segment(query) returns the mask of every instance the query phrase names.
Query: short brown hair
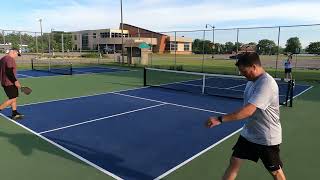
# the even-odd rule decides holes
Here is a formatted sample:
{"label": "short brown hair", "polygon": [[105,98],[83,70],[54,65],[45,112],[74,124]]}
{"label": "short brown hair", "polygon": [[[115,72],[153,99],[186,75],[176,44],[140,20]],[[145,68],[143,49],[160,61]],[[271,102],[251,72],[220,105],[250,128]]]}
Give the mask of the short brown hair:
{"label": "short brown hair", "polygon": [[250,67],[254,65],[256,65],[261,66],[261,62],[259,56],[256,52],[246,52],[237,56],[238,57],[238,61],[234,64],[239,67],[239,66]]}

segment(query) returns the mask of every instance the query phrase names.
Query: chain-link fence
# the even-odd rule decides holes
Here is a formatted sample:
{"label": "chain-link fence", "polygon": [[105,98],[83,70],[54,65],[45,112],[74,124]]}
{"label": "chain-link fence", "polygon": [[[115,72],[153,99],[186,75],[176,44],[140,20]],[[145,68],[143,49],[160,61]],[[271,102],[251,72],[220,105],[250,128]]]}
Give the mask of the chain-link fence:
{"label": "chain-link fence", "polygon": [[[238,74],[237,68],[234,65],[236,61],[236,54],[247,51],[247,46],[254,47],[254,50],[259,54],[262,64],[269,73],[275,77],[284,77],[284,63],[288,55],[293,55],[293,74],[295,79],[302,80],[320,80],[320,24],[311,24],[309,25],[279,26],[269,27],[259,27],[241,28],[219,29],[209,25],[207,29],[202,30],[186,31],[154,32],[139,34],[139,37],[159,37],[158,45],[152,45],[149,60],[147,65],[158,68],[173,69],[202,72],[225,74]],[[162,45],[164,47],[159,49]]]}
{"label": "chain-link fence", "polygon": [[[107,48],[99,38],[96,38],[97,35],[88,34],[84,34],[70,33],[61,31],[43,32],[37,32],[14,30],[0,30],[0,56],[3,56],[9,49],[14,47],[20,49],[22,56],[17,58],[17,63],[27,68],[31,65],[31,59],[42,59],[54,61],[68,61],[72,62],[76,64],[86,63],[97,64],[103,64],[112,62],[116,62],[116,59],[119,55],[119,51],[114,51],[112,54],[110,51],[106,52]],[[119,42],[112,47],[117,47],[119,50]],[[81,39],[80,44],[76,39]],[[91,43],[86,45],[85,43]]]}
{"label": "chain-link fence", "polygon": [[[276,77],[284,77],[284,62],[289,53],[293,55],[293,72],[294,78],[304,80],[320,80],[320,24],[264,27],[232,28],[222,29],[216,28],[212,25],[207,24],[205,29],[188,31],[153,32],[148,30],[129,30],[129,36],[122,37],[117,33],[112,35],[102,30],[70,32],[56,31],[42,33],[42,32],[19,31],[13,30],[0,30],[0,53],[4,53],[6,49],[14,46],[21,49],[23,56],[18,59],[18,63],[29,62],[33,57],[57,60],[62,59],[77,62],[90,62],[100,64],[132,64],[140,66],[150,66],[160,68],[172,69],[223,74],[238,74],[237,69],[234,65],[236,61],[236,54],[247,51],[247,47],[252,46],[255,51],[259,53],[262,63],[269,73]],[[134,50],[143,42],[148,44],[150,48],[143,52]],[[147,54],[147,62],[144,61]],[[124,48],[122,53],[122,42]]]}
{"label": "chain-link fence", "polygon": [[31,61],[30,63],[31,58],[35,57],[41,54],[42,50],[42,47],[41,49],[43,43],[42,38],[39,32],[24,31],[10,30],[0,30],[0,53],[2,57],[6,52],[8,50],[11,48],[19,48],[21,52],[21,53],[25,55],[17,58],[19,64],[21,64],[30,65]]}

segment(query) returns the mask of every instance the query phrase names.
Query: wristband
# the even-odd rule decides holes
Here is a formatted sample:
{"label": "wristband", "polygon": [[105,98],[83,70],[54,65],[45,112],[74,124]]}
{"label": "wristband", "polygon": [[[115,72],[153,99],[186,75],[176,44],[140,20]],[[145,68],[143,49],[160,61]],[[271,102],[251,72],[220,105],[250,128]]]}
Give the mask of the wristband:
{"label": "wristband", "polygon": [[218,116],[217,118],[221,124],[223,121],[223,117],[222,116]]}

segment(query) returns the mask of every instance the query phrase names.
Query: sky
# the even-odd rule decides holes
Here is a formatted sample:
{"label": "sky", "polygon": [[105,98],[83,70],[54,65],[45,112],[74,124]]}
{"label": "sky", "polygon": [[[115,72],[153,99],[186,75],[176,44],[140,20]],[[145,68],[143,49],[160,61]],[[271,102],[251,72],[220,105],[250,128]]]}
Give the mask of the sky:
{"label": "sky", "polygon": [[[320,24],[320,15],[319,10],[320,4],[320,0],[306,0],[302,1],[292,0],[271,0],[267,1],[263,0],[230,0],[226,1],[206,0],[122,0],[124,23],[130,24],[158,32],[178,31],[187,30],[199,30],[206,29],[204,25],[209,24],[214,26],[218,29],[223,28],[269,26],[304,24]],[[48,32],[52,29],[60,31],[73,31],[89,29],[119,28],[120,18],[120,0],[20,0],[2,1],[1,4],[2,8],[0,12],[1,17],[0,29],[10,29],[24,31],[40,31],[39,19],[42,19],[43,32]],[[310,41],[314,40],[314,31],[319,31],[320,26],[314,29],[310,28],[296,30],[291,29],[288,36],[296,34],[291,32],[297,32],[305,36],[302,41],[305,44]],[[245,41],[250,41],[250,36],[244,34],[248,32],[240,32],[240,37]],[[230,32],[221,32],[220,37],[226,36],[234,41],[234,35],[230,36]],[[251,39],[260,39],[260,32],[257,31],[251,37]],[[202,37],[202,33],[189,35],[193,37]],[[268,32],[266,36],[275,37],[274,32]],[[212,38],[211,33],[207,33],[206,38]],[[216,37],[219,42],[218,31]],[[284,33],[282,38],[287,38]],[[226,41],[222,38],[221,41]]]}

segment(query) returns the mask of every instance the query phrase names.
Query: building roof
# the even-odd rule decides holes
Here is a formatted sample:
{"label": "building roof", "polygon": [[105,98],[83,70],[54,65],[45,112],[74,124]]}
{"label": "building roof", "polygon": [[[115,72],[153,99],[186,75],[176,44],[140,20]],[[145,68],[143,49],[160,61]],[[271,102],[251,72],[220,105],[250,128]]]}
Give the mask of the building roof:
{"label": "building roof", "polygon": [[[128,24],[124,23],[123,24],[124,26],[128,26],[139,29],[152,33],[159,34],[160,35],[167,36],[167,35],[157,32],[156,32],[143,28]],[[118,29],[121,29],[121,22],[120,24],[120,28]]]}

